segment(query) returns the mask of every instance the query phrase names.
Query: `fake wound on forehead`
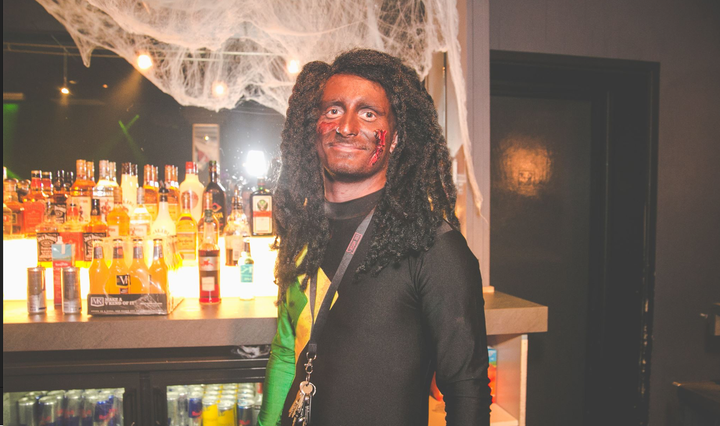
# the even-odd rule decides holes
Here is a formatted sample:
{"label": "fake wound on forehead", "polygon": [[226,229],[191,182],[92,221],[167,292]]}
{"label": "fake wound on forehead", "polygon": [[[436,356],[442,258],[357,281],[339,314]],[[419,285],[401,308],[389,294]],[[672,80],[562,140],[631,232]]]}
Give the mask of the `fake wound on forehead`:
{"label": "fake wound on forehead", "polygon": [[369,161],[371,166],[375,164],[378,160],[384,151],[385,147],[386,141],[387,130],[375,130],[375,137],[377,145],[375,150]]}

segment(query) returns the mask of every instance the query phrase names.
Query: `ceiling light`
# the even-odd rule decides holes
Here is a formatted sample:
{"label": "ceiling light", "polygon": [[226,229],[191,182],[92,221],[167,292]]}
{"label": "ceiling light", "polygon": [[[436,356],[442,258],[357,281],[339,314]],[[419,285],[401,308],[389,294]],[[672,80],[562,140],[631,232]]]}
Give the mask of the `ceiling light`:
{"label": "ceiling light", "polygon": [[61,93],[65,95],[68,95],[70,92],[68,88],[66,87],[62,87],[60,90]]}
{"label": "ceiling light", "polygon": [[296,74],[300,72],[300,61],[295,59],[288,61],[287,67],[288,73],[292,74]]}
{"label": "ceiling light", "polygon": [[212,90],[213,96],[218,97],[222,97],[226,95],[227,93],[227,86],[224,82],[220,81],[215,81],[212,85]]}
{"label": "ceiling light", "polygon": [[146,70],[153,66],[153,64],[152,60],[149,55],[145,54],[142,54],[138,56],[137,60],[137,64],[138,68],[142,70]]}

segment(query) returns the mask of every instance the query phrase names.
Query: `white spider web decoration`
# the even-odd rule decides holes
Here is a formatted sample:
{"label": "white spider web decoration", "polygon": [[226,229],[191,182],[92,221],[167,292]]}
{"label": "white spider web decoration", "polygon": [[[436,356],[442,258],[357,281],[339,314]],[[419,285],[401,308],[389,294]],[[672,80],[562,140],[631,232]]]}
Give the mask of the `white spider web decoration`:
{"label": "white spider web decoration", "polygon": [[[339,53],[358,47],[376,49],[401,58],[408,65],[416,70],[421,79],[427,77],[433,52],[447,52],[450,72],[457,97],[461,141],[448,141],[452,155],[464,145],[468,179],[479,213],[482,198],[474,175],[467,122],[465,81],[461,69],[458,35],[458,15],[456,0],[146,0],[36,0],[52,15],[63,24],[77,45],[85,65],[89,67],[93,50],[99,48],[110,50],[134,65],[139,54],[149,54],[154,66],[141,72],[161,90],[170,95],[181,105],[203,107],[210,110],[231,109],[241,102],[253,100],[285,115],[295,76],[287,71],[289,60],[297,61],[301,65],[316,60],[331,62]],[[212,88],[223,85],[223,95],[218,95]]]}

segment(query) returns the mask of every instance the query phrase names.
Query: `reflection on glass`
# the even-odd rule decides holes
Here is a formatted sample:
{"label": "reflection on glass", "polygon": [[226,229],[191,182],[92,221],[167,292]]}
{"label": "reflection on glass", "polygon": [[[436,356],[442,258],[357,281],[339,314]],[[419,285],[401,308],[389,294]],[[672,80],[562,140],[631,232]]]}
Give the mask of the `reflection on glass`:
{"label": "reflection on glass", "polygon": [[550,180],[552,173],[552,159],[546,143],[541,139],[526,135],[513,134],[502,140],[499,145],[500,175],[494,184],[499,185],[502,189],[530,197],[536,197],[544,185]]}
{"label": "reflection on glass", "polygon": [[223,384],[177,385],[167,387],[167,400],[168,426],[232,425],[255,426],[262,401],[262,383],[227,383]]}
{"label": "reflection on glass", "polygon": [[82,389],[3,393],[3,424],[12,426],[33,425],[75,426],[86,425],[120,425],[124,424],[123,407],[124,389],[119,388],[111,389]]}

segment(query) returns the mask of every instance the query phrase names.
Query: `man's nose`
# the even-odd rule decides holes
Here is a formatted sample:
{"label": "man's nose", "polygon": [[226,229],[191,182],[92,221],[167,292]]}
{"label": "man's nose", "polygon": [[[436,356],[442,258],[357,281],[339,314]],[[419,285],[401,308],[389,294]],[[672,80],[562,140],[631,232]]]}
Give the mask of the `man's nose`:
{"label": "man's nose", "polygon": [[344,114],[340,120],[337,130],[338,133],[344,137],[349,137],[358,135],[359,129],[359,122],[357,116],[354,114]]}

